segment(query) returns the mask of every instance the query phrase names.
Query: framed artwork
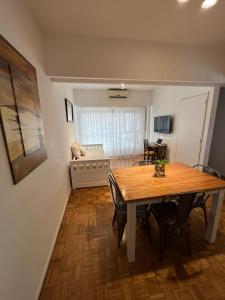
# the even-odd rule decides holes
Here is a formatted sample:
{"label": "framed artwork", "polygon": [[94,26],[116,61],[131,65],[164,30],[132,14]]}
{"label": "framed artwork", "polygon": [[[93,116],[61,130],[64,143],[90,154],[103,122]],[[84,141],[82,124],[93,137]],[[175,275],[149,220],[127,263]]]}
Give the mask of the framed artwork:
{"label": "framed artwork", "polygon": [[2,130],[9,161],[12,173],[13,180],[15,184],[20,181],[31,172],[45,160],[47,159],[47,154],[45,149],[44,136],[37,82],[36,71],[34,67],[14,48],[0,35],[0,117]]}
{"label": "framed artwork", "polygon": [[73,122],[74,120],[73,105],[69,100],[65,98],[65,102],[66,114],[66,118],[67,122]]}

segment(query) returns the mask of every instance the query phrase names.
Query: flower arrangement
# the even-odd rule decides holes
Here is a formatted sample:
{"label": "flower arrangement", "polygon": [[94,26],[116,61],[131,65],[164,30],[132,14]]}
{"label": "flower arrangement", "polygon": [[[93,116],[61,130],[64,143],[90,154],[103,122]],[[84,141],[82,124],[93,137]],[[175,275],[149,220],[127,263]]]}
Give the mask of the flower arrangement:
{"label": "flower arrangement", "polygon": [[162,159],[164,160],[156,160],[154,161],[155,167],[155,172],[154,176],[157,177],[165,177],[165,167],[168,162],[166,159]]}

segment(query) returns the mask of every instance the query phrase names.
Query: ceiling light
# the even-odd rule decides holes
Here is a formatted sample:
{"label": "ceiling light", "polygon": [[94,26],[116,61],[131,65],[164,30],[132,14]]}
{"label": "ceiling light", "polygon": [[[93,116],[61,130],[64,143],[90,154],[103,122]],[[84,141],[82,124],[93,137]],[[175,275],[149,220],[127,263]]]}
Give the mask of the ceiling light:
{"label": "ceiling light", "polygon": [[218,0],[204,0],[201,5],[202,8],[205,9],[211,8],[213,6],[217,4]]}
{"label": "ceiling light", "polygon": [[188,2],[190,0],[177,0],[178,2],[183,4],[184,3]]}
{"label": "ceiling light", "polygon": [[122,82],[121,87],[121,89],[125,89],[125,86]]}

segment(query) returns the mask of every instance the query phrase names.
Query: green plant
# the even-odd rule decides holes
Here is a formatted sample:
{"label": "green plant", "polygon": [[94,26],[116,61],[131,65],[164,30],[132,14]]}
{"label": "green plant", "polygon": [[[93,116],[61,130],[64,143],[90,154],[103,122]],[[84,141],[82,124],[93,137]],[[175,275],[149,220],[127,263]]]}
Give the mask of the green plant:
{"label": "green plant", "polygon": [[165,159],[161,160],[155,160],[154,163],[159,166],[160,164],[160,166],[164,166],[169,162]]}

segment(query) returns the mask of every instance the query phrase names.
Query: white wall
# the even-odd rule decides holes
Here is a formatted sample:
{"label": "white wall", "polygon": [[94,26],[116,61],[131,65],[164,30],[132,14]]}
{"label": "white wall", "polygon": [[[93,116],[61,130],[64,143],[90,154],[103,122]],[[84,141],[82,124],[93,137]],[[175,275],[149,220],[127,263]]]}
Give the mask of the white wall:
{"label": "white wall", "polygon": [[[209,97],[207,110],[205,128],[203,137],[202,148],[200,159],[200,162],[206,161],[211,141],[213,123],[212,121],[214,117],[215,111],[216,102],[217,100],[214,93],[214,88],[210,87],[204,87],[164,86],[165,87],[160,87],[154,90],[152,94],[152,108],[153,114],[151,130],[151,141],[155,142],[160,136],[163,140],[168,146],[168,158],[170,162],[176,161],[176,153],[177,137],[179,117],[179,108],[180,100],[189,97],[206,93],[209,93]],[[174,117],[173,131],[170,135],[154,133],[153,130],[153,122],[154,116],[159,116],[162,115],[170,115]]]}
{"label": "white wall", "polygon": [[74,137],[74,129],[72,124],[65,121],[65,113],[64,96],[72,98],[72,95],[67,93],[62,86],[57,85],[54,93],[53,85],[46,76],[43,69],[42,42],[40,32],[28,10],[22,1],[12,0],[0,0],[0,22],[1,34],[36,67],[46,141],[48,159],[15,186],[13,183],[1,129],[0,132],[0,168],[1,172],[0,181],[0,234],[1,238],[0,245],[0,300],[33,300],[37,297],[48,261],[63,211],[70,192],[70,188],[67,163],[70,157],[70,146]]}
{"label": "white wall", "polygon": [[107,90],[96,90],[74,89],[74,100],[76,105],[79,106],[134,106],[147,106],[151,105],[151,92],[149,91],[141,91],[129,90],[128,88],[128,98],[126,99],[110,99],[109,101],[107,94]]}
{"label": "white wall", "polygon": [[203,47],[192,47],[177,45],[125,39],[94,37],[61,34],[45,33],[44,38],[47,74],[53,77],[68,77],[114,79],[123,79],[124,83],[126,79],[143,81],[176,82],[185,82],[190,84],[191,82],[214,83],[225,83],[225,58],[223,49],[214,49]]}

